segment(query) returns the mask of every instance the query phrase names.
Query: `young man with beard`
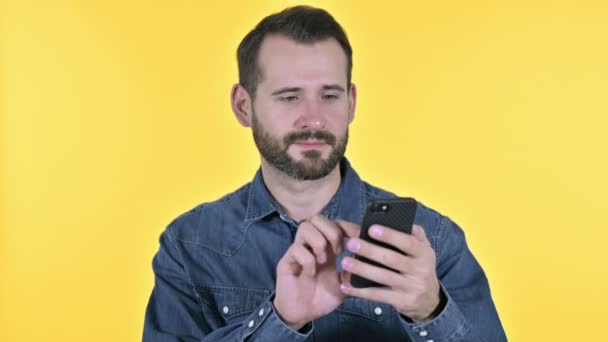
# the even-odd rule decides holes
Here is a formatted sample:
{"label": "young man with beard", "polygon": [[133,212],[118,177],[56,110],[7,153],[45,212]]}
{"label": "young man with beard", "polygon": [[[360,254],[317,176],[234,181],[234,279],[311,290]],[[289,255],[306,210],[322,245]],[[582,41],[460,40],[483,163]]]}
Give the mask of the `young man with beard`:
{"label": "young man with beard", "polygon": [[[239,83],[232,88],[232,107],[238,122],[250,128],[261,156],[261,166],[252,182],[214,202],[200,205],[174,220],[160,237],[160,249],[154,259],[155,285],[147,308],[144,331],[144,341],[506,341],[484,272],[467,247],[462,230],[448,218],[419,203],[411,236],[379,225],[370,229],[376,240],[396,246],[403,254],[357,239],[367,201],[395,196],[361,180],[344,157],[348,136],[348,127],[354,117],[357,92],[351,81],[352,51],[347,38],[339,24],[324,10],[298,6],[264,18],[243,40],[238,49]],[[381,283],[384,287],[354,288],[349,284],[351,272]],[[386,265],[393,270],[373,266],[354,259],[354,253]]]}

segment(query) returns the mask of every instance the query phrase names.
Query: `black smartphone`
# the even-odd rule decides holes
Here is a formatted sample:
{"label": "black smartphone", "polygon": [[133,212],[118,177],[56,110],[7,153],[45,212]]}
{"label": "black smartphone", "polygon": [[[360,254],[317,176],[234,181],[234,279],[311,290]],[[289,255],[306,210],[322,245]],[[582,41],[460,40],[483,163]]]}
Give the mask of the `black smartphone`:
{"label": "black smartphone", "polygon": [[[370,201],[365,212],[362,224],[359,238],[361,239],[392,250],[402,253],[401,251],[391,245],[381,242],[370,237],[368,233],[370,226],[377,224],[395,229],[399,231],[411,234],[411,230],[414,223],[417,205],[416,199],[411,198],[393,198],[389,199],[374,199]],[[359,288],[377,286],[384,286],[375,282],[351,273],[351,286]],[[354,258],[373,265],[389,269],[390,268],[361,256],[357,255]]]}

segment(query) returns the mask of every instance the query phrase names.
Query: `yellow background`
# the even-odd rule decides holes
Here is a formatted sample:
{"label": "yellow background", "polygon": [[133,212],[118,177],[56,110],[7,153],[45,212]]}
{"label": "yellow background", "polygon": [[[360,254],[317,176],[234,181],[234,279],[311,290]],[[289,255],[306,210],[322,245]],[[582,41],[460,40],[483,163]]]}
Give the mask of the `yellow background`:
{"label": "yellow background", "polygon": [[[162,229],[177,215],[203,201],[213,200],[250,180],[260,161],[249,131],[238,126],[229,107],[229,89],[237,79],[235,48],[242,37],[264,16],[289,4],[281,1],[232,2],[178,1],[9,1],[0,1],[0,341],[141,341],[144,311],[153,283],[151,264]],[[608,3],[604,1],[421,1],[310,2],[327,8],[346,29],[354,49],[354,82],[358,83],[359,101],[347,154],[362,178],[404,196],[413,196],[454,219],[465,229],[470,247],[485,268],[504,327],[511,341],[607,341],[608,273],[606,265],[608,195]]]}

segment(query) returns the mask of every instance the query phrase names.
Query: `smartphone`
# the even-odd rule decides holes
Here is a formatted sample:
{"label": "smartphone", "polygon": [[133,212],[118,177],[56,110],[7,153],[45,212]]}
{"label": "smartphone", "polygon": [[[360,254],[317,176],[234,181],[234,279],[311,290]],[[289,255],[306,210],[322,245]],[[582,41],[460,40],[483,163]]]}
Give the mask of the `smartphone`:
{"label": "smartphone", "polygon": [[[403,254],[401,251],[391,245],[381,242],[370,237],[368,231],[372,225],[377,224],[394,229],[411,235],[411,230],[414,223],[417,205],[416,199],[410,198],[391,198],[389,199],[374,199],[370,201],[365,212],[362,224],[359,238],[372,243],[398,252]],[[351,273],[351,286],[359,288],[377,286],[385,286]],[[390,268],[361,256],[356,255],[355,258],[364,262],[377,266],[389,269]]]}

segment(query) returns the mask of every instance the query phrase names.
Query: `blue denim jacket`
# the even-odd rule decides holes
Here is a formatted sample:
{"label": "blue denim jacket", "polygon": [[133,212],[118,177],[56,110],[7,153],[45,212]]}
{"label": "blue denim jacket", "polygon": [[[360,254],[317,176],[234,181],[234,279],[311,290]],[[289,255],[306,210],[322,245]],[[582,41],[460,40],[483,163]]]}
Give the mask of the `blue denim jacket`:
{"label": "blue denim jacket", "polygon": [[[430,342],[451,341],[494,342],[507,341],[493,302],[487,279],[482,269],[468,248],[462,230],[448,218],[418,203],[415,222],[424,228],[437,257],[437,273],[448,303],[433,321],[417,324],[403,318],[391,305],[349,297],[333,312],[316,320],[304,331],[295,331],[286,326],[277,315],[272,304],[276,277],[276,264],[294,240],[298,224],[284,214],[264,185],[261,171],[258,171],[252,182],[214,202],[200,205],[178,217],[167,228],[160,237],[160,248],[153,261],[155,284],[146,311],[143,341],[411,341]],[[341,219],[360,224],[368,199],[394,197],[395,195],[372,186],[360,179],[347,160],[341,161],[342,183],[322,214],[332,220]]]}

